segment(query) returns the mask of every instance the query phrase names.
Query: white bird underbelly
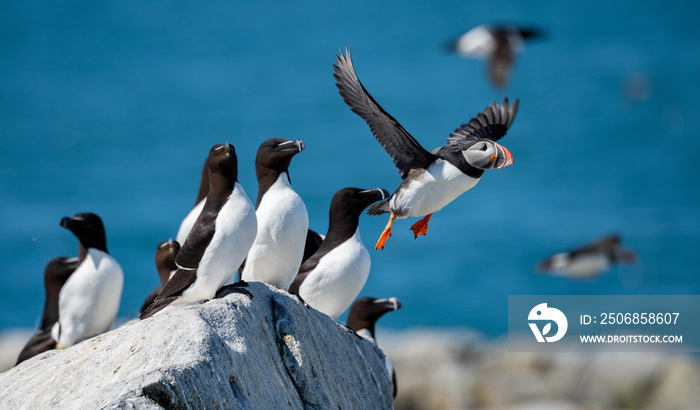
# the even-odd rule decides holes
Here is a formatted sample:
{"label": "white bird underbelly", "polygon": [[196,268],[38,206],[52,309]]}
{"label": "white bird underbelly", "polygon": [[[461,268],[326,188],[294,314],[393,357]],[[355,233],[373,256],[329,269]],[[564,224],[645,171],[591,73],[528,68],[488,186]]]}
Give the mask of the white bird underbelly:
{"label": "white bird underbelly", "polygon": [[309,225],[308,213],[305,204],[298,194],[292,189],[286,173],[282,173],[265,194],[256,212],[258,223],[258,229],[255,241],[248,254],[243,274],[244,280],[264,282],[285,290],[289,288],[297,273],[302,260],[307,232]]}
{"label": "white bird underbelly", "polygon": [[346,241],[322,257],[316,267],[305,279],[299,287],[299,295],[314,308],[326,314],[336,320],[350,305],[360,292],[368,277],[371,263],[369,253],[361,240],[358,227],[354,235]]}
{"label": "white bird underbelly", "polygon": [[93,248],[89,248],[87,257],[70,277],[59,293],[59,320],[52,330],[52,336],[57,342],[57,348],[63,348],[68,347],[94,336],[108,331],[117,315],[119,309],[124,278],[122,269],[115,259],[106,253]]}
{"label": "white bird underbelly", "polygon": [[479,179],[468,176],[447,161],[438,158],[425,172],[420,173],[416,178],[402,184],[390,200],[389,205],[391,210],[398,218],[415,217],[422,217],[438,211],[462,194],[472,188],[478,183]]}
{"label": "white bird underbelly", "polygon": [[215,222],[215,232],[204,253],[197,269],[197,278],[188,289],[183,292],[182,297],[172,304],[178,304],[210,299],[214,297],[218,289],[235,277],[236,271],[246,256],[255,239],[257,228],[257,221],[254,208],[240,184],[236,183],[233,192],[219,212]]}
{"label": "white bird underbelly", "polygon": [[571,277],[572,278],[581,278],[595,276],[607,270],[611,267],[611,263],[607,255],[603,253],[592,253],[594,254],[581,255],[569,260],[567,264],[557,263],[556,258],[552,267],[554,275]]}

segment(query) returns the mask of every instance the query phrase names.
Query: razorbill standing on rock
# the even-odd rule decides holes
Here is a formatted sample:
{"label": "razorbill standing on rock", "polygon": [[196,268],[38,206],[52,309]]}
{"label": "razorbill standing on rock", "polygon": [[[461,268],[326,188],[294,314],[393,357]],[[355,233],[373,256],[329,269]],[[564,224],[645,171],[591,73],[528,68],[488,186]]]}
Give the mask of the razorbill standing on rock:
{"label": "razorbill standing on rock", "polygon": [[309,225],[307,209],[302,199],[292,188],[288,171],[291,160],[297,154],[304,150],[304,143],[300,140],[291,141],[279,138],[271,138],[261,144],[256,155],[255,165],[258,187],[256,210],[258,225],[257,235],[241,270],[241,278],[246,281],[258,281],[267,283],[281,289],[287,290],[294,279],[301,264]]}
{"label": "razorbill standing on rock", "polygon": [[309,305],[335,319],[341,315],[350,305],[359,293],[367,280],[370,268],[370,259],[369,254],[361,239],[359,229],[359,216],[372,203],[388,198],[389,194],[386,190],[380,189],[365,190],[354,188],[344,188],[334,194],[330,207],[328,232],[317,252],[302,264],[296,277],[289,288],[290,293],[297,294]]}
{"label": "razorbill standing on rock", "polygon": [[51,331],[54,325],[58,321],[59,315],[59,294],[61,289],[70,276],[76,269],[80,263],[79,259],[74,257],[58,257],[51,260],[46,266],[44,276],[44,284],[46,297],[41,324],[38,331],[27,343],[24,347],[19,356],[16,365],[40,353],[56,348],[56,340],[51,337]]}
{"label": "razorbill standing on rock", "polygon": [[234,147],[226,143],[213,146],[207,160],[209,171],[209,191],[202,211],[176,257],[177,270],[151,304],[140,316],[141,319],[147,318],[171,304],[179,304],[207,300],[213,298],[219,289],[236,275],[236,271],[245,258],[255,239],[257,228],[257,222],[253,205],[238,181],[238,162]]}
{"label": "razorbill standing on rock", "polygon": [[356,75],[349,50],[335,57],[338,65],[334,65],[336,84],[343,99],[352,110],[367,122],[373,135],[393,159],[403,182],[388,200],[374,205],[367,211],[371,216],[391,212],[391,218],[374,249],[383,249],[385,241],[391,234],[394,218],[425,217],[411,227],[415,237],[426,234],[431,215],[477,184],[485,170],[500,169],[512,164],[513,158],[510,152],[495,141],[503,137],[515,118],[518,106],[518,99],[511,105],[506,97],[500,106],[494,102],[474,118],[453,132],[447,140],[447,145],[428,152],[391,116],[381,108],[365,89]]}
{"label": "razorbill standing on rock", "polygon": [[59,297],[59,318],[52,328],[52,337],[56,340],[58,349],[66,348],[96,335],[108,331],[117,315],[119,309],[124,279],[123,271],[119,264],[107,251],[106,236],[102,220],[94,213],[79,213],[74,216],[62,218],[61,226],[71,231],[79,239],[79,265],[60,290]]}
{"label": "razorbill standing on rock", "polygon": [[[349,312],[347,320],[347,327],[353,330],[360,336],[369,339],[376,344],[375,330],[375,326],[378,319],[388,312],[395,311],[401,308],[401,303],[396,297],[378,299],[370,297],[363,297],[357,299],[352,305]],[[387,372],[392,376],[393,390],[393,397],[395,398],[397,393],[396,374],[388,358],[385,357],[385,363],[387,368]]]}
{"label": "razorbill standing on rock", "polygon": [[163,241],[158,244],[155,255],[155,263],[161,284],[153,290],[147,297],[142,305],[140,312],[141,313],[149,306],[160,292],[167,282],[177,269],[175,262],[175,259],[180,249],[180,244],[171,238],[167,241]]}
{"label": "razorbill standing on rock", "polygon": [[202,210],[207,195],[209,190],[209,170],[207,162],[208,158],[204,161],[198,194],[194,206],[183,220],[178,230],[176,237],[176,241],[181,245],[184,243],[195,222]]}
{"label": "razorbill standing on rock", "polygon": [[488,60],[488,74],[491,81],[496,87],[504,87],[510,77],[516,54],[522,50],[526,40],[543,36],[542,30],[530,27],[520,27],[513,25],[501,25],[483,24],[473,28],[452,41],[451,45],[452,51],[463,57],[479,58]]}
{"label": "razorbill standing on rock", "polygon": [[631,250],[623,249],[621,245],[621,239],[619,235],[614,234],[605,236],[590,244],[567,251],[559,252],[542,261],[538,265],[538,271],[541,273],[546,273],[556,276],[562,276],[577,279],[594,277],[611,268],[617,262],[634,263],[636,259],[635,253]]}

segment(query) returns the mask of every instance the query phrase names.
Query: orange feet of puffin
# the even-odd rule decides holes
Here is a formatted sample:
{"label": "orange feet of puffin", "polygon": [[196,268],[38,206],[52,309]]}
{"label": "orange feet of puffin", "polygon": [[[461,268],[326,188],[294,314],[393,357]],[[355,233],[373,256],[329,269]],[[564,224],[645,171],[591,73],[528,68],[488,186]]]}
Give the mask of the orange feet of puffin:
{"label": "orange feet of puffin", "polygon": [[393,222],[396,217],[392,212],[390,219],[387,225],[381,235],[375,247],[376,251],[384,248],[384,245],[387,239],[391,236],[392,230],[392,226]]}
{"label": "orange feet of puffin", "polygon": [[426,235],[428,226],[428,224],[432,215],[432,213],[427,215],[422,219],[417,222],[411,226],[411,230],[412,230],[414,234],[414,238],[416,238],[420,235]]}

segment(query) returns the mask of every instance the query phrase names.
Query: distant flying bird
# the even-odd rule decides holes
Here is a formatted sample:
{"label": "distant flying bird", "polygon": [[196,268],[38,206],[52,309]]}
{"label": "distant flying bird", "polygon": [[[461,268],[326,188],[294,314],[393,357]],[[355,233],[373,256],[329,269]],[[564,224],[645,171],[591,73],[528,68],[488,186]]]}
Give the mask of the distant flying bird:
{"label": "distant flying bird", "polygon": [[57,343],[56,348],[60,349],[68,347],[109,330],[117,315],[119,309],[124,279],[123,271],[119,264],[107,251],[106,236],[102,220],[94,213],[81,213],[62,219],[61,226],[69,230],[79,239],[79,264],[60,290],[59,297],[59,314],[57,323],[52,327],[52,337]]}
{"label": "distant flying bird", "polygon": [[257,229],[257,221],[253,205],[238,181],[238,161],[234,147],[227,143],[214,145],[211,149],[207,161],[209,173],[209,190],[202,209],[190,232],[175,259],[177,270],[156,297],[151,305],[140,314],[141,319],[151,316],[169,305],[203,301],[214,298],[221,287],[231,281],[255,240]]}
{"label": "distant flying bird", "polygon": [[160,281],[160,285],[153,290],[147,297],[143,303],[139,313],[141,313],[147,308],[148,308],[167,282],[177,269],[175,259],[180,249],[180,244],[176,241],[170,239],[167,241],[163,241],[158,244],[155,255],[155,264]]}
{"label": "distant flying bird", "polygon": [[451,49],[461,57],[468,57],[488,60],[488,74],[491,81],[495,86],[500,88],[505,87],[510,77],[516,54],[522,50],[526,41],[534,38],[543,37],[543,33],[540,29],[529,27],[520,27],[513,25],[502,25],[482,24],[461,35],[451,42]]}
{"label": "distant flying bird", "polygon": [[49,262],[45,268],[44,279],[44,283],[46,298],[40,327],[36,334],[27,342],[20,354],[16,364],[20,363],[36,355],[55,348],[56,346],[56,340],[52,338],[51,331],[59,317],[59,294],[61,289],[70,276],[75,270],[79,266],[80,262],[78,258],[57,257]]}
{"label": "distant flying bird", "polygon": [[429,220],[433,214],[476,185],[485,170],[505,168],[513,163],[513,157],[506,148],[495,142],[504,136],[514,120],[519,104],[518,99],[511,105],[506,97],[500,106],[494,102],[474,118],[453,132],[447,140],[447,145],[428,152],[390,115],[368,93],[356,75],[349,50],[335,57],[338,65],[334,65],[336,84],[343,99],[352,110],[367,122],[373,135],[394,161],[403,182],[388,200],[374,205],[367,211],[371,215],[391,213],[389,222],[374,249],[383,249],[386,240],[391,234],[394,218],[425,217],[411,227],[415,237],[426,234]]}
{"label": "distant flying bird", "polygon": [[559,252],[542,261],[538,265],[538,272],[545,273],[555,276],[562,276],[574,279],[595,277],[611,268],[615,264],[619,262],[628,263],[634,263],[636,259],[635,252],[622,248],[620,235],[609,235],[601,238],[592,243],[571,250]]}
{"label": "distant flying bird", "polygon": [[[363,297],[357,299],[352,305],[349,312],[347,320],[347,327],[356,332],[359,336],[371,339],[372,342],[376,344],[375,327],[377,320],[382,317],[385,313],[397,310],[401,308],[401,303],[396,297],[378,299],[369,297]],[[385,363],[388,373],[392,376],[393,388],[393,397],[396,397],[397,391],[396,374],[388,358],[385,357]]]}
{"label": "distant flying bird", "polygon": [[389,193],[382,189],[369,189],[345,188],[336,192],[331,200],[328,231],[317,251],[300,266],[297,276],[289,287],[289,292],[298,295],[312,307],[335,319],[347,309],[363,288],[370,272],[371,260],[368,252],[361,239],[359,227],[359,217],[370,204],[387,198]]}

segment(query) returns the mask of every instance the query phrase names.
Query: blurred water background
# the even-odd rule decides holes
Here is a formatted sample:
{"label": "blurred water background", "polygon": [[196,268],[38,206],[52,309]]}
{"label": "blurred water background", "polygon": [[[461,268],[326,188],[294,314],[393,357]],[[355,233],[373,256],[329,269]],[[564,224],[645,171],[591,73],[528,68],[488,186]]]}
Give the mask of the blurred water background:
{"label": "blurred water background", "polygon": [[[77,255],[77,240],[59,225],[60,218],[89,210],[104,218],[110,251],[121,263],[126,277],[120,313],[121,320],[135,317],[144,298],[159,283],[152,259],[158,242],[173,236],[195,200],[203,161],[212,145],[229,140],[239,154],[240,180],[253,201],[257,192],[253,160],[259,144],[270,136],[304,140],[307,149],[293,160],[291,171],[292,184],[306,202],[313,230],[326,232],[329,200],[336,190],[348,186],[394,190],[401,181],[396,170],[363,121],[348,109],[335,89],[332,66],[337,51],[350,44],[359,77],[378,102],[428,149],[443,145],[448,134],[494,100],[521,98],[520,112],[503,143],[515,156],[514,166],[486,173],[479,185],[434,215],[427,236],[414,240],[406,220],[398,221],[384,251],[371,251],[372,270],[362,295],[401,298],[404,309],[381,320],[383,326],[398,329],[420,326],[472,328],[491,336],[505,333],[508,294],[699,294],[700,192],[698,188],[700,139],[700,2],[606,1],[567,2],[498,0],[489,2],[361,0],[350,2],[86,2],[2,2],[0,14],[0,330],[37,327],[44,302],[43,268],[52,257]],[[487,82],[483,62],[459,58],[445,50],[448,40],[483,22],[511,22],[542,27],[548,35],[519,54],[508,89],[496,90]],[[638,265],[615,268],[596,279],[575,281],[535,274],[535,262],[554,252],[583,243],[615,231],[638,253]],[[362,216],[361,231],[367,247],[372,248],[388,218]]]}

